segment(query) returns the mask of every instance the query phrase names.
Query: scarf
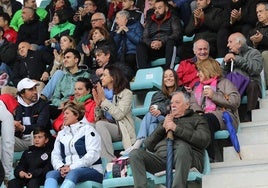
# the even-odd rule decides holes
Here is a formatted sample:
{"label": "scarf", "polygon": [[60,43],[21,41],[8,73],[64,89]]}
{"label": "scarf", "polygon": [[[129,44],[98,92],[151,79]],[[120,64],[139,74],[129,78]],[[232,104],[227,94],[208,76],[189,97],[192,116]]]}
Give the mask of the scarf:
{"label": "scarf", "polygon": [[[113,94],[114,96],[113,91],[112,88],[110,91],[108,88],[104,88],[104,90],[105,98],[111,102],[112,102],[113,98]],[[104,115],[106,119],[110,121],[114,121],[113,116],[112,118],[112,114],[111,116],[107,111],[104,111]]]}
{"label": "scarf", "polygon": [[204,97],[203,94],[204,87],[205,85],[209,85],[213,91],[216,91],[217,81],[217,77],[214,77],[199,83],[195,90],[195,98],[199,106],[200,105],[206,114],[208,112],[214,111],[216,110],[216,106],[214,102],[212,102],[212,100],[207,97]]}
{"label": "scarf", "polygon": [[86,94],[88,95],[85,95],[77,99],[75,99],[76,101],[80,103],[84,103],[87,99],[91,98],[93,96],[90,94]]}

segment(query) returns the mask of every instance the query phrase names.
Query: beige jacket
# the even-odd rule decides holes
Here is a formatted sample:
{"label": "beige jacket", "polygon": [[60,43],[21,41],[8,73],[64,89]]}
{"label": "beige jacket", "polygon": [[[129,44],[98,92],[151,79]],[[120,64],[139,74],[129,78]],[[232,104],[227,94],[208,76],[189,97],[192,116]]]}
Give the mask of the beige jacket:
{"label": "beige jacket", "polygon": [[105,99],[101,104],[101,113],[97,108],[95,111],[95,116],[96,120],[101,119],[102,116],[103,118],[103,111],[107,111],[114,119],[119,127],[120,130],[122,134],[122,140],[124,149],[128,148],[135,142],[136,138],[135,127],[131,109],[132,109],[132,104],[133,96],[132,92],[128,89],[125,89],[118,94],[113,96],[113,100],[111,103],[109,100]]}

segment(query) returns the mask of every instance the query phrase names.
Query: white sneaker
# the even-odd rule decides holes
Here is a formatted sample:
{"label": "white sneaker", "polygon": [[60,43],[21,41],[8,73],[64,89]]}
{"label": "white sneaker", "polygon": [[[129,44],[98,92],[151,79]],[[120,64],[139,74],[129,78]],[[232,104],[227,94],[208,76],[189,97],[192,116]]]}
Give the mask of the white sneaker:
{"label": "white sneaker", "polygon": [[125,150],[120,152],[120,155],[124,156],[129,155],[129,153],[135,148],[132,146],[130,147]]}

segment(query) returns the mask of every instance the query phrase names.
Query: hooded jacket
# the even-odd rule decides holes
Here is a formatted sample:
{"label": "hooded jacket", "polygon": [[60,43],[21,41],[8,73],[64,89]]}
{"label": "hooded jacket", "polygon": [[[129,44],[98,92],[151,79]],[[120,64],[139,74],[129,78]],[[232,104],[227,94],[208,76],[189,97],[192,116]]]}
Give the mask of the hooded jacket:
{"label": "hooded jacket", "polygon": [[17,108],[19,104],[15,97],[11,96],[13,95],[7,94],[3,94],[1,95],[0,96],[0,100],[3,101],[6,106],[7,110],[11,113],[13,113],[16,108]]}

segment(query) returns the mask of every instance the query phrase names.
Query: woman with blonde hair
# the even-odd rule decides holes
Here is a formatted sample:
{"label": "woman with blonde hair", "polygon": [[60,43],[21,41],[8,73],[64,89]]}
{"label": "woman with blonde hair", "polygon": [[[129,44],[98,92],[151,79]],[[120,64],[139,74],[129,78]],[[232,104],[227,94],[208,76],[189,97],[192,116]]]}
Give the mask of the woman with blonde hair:
{"label": "woman with blonde hair", "polygon": [[212,142],[208,147],[208,152],[211,159],[214,160],[215,156],[213,147],[214,133],[219,130],[226,129],[222,116],[225,109],[229,113],[233,121],[233,126],[237,129],[239,123],[238,108],[240,104],[240,95],[236,87],[232,83],[232,82],[222,76],[222,71],[220,66],[218,62],[211,58],[201,61],[197,61],[197,67],[198,75],[200,80],[199,84],[195,87],[191,95],[190,106],[193,110],[202,114],[206,117],[210,129]]}

